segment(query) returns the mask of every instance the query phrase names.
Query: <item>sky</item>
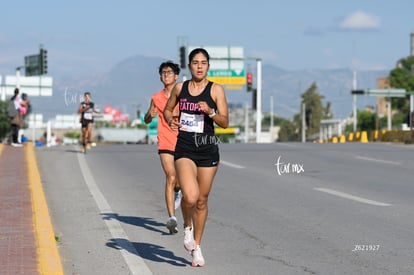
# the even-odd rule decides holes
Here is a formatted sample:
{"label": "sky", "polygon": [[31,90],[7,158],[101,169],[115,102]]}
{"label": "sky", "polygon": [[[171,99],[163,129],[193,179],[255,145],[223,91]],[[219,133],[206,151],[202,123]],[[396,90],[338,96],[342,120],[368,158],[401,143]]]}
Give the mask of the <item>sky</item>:
{"label": "sky", "polygon": [[178,45],[184,41],[190,45],[213,46],[232,46],[243,47],[245,57],[261,58],[264,64],[271,64],[287,70],[349,68],[360,70],[391,70],[399,59],[410,55],[410,33],[414,31],[414,21],[412,16],[414,1],[410,0],[289,0],[240,0],[236,1],[214,0],[208,1],[186,0],[169,1],[163,0],[106,0],[73,0],[69,1],[47,0],[4,1],[1,6],[0,27],[0,76],[14,74],[16,67],[24,65],[24,56],[37,54],[41,44],[48,52],[48,74],[79,74],[108,72],[116,63],[135,55],[153,56],[178,61]]}

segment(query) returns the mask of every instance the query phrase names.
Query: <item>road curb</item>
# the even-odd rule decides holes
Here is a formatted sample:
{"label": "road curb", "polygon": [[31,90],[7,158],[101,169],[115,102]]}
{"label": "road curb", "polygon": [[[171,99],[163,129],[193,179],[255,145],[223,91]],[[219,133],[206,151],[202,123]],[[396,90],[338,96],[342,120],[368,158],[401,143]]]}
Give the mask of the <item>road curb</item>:
{"label": "road curb", "polygon": [[38,269],[40,274],[53,274],[57,275],[64,274],[63,271],[60,256],[58,251],[47,203],[45,197],[36,159],[33,144],[29,143],[24,146],[25,150],[25,155],[27,163],[28,171],[29,188],[31,192],[33,215],[33,221],[36,239],[36,248],[38,256]]}

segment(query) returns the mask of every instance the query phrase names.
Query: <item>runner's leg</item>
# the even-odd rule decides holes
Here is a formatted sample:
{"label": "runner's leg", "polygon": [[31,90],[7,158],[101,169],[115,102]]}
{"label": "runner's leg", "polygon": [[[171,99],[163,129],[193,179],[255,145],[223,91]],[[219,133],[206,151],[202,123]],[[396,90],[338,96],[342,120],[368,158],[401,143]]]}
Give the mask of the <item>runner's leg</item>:
{"label": "runner's leg", "polygon": [[182,213],[185,227],[192,227],[192,218],[197,200],[199,195],[199,189],[197,181],[197,168],[194,162],[187,158],[181,158],[175,161],[177,171],[178,179],[180,183],[182,194],[183,195],[181,205]]}
{"label": "runner's leg", "polygon": [[170,217],[175,215],[174,204],[174,188],[176,184],[177,180],[175,168],[174,163],[174,156],[170,154],[166,153],[161,153],[160,156],[160,161],[166,177],[165,190],[165,198],[167,209],[168,214]]}
{"label": "runner's leg", "polygon": [[194,230],[194,237],[196,244],[200,244],[204,230],[208,214],[208,198],[212,185],[215,175],[218,169],[218,166],[213,167],[197,167],[197,175],[199,191],[199,195],[193,216]]}

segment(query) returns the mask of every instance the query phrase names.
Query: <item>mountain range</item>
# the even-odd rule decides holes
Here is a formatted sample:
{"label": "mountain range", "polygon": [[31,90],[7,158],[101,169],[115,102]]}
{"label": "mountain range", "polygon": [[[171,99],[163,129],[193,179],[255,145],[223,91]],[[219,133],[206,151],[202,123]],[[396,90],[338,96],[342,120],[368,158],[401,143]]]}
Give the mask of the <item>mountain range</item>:
{"label": "mountain range", "polygon": [[[125,59],[114,65],[110,71],[106,73],[73,77],[65,75],[53,75],[53,97],[32,97],[33,112],[43,114],[46,120],[54,118],[58,114],[72,114],[76,112],[82,95],[87,91],[91,92],[93,101],[101,110],[108,104],[135,118],[137,110],[146,111],[152,94],[159,91],[162,87],[158,73],[158,65],[166,60],[160,57],[149,57],[137,55]],[[264,112],[270,112],[270,99],[273,98],[273,111],[275,115],[289,119],[300,111],[301,95],[315,82],[318,87],[317,92],[324,97],[323,103],[331,102],[331,108],[334,118],[344,119],[352,113],[352,70],[346,68],[342,69],[322,70],[318,69],[289,71],[269,64],[264,64],[262,68],[262,107]],[[357,71],[357,85],[359,89],[376,87],[377,78],[387,76],[389,71]],[[227,100],[233,106],[251,106],[252,93],[241,90],[226,90]],[[367,105],[375,105],[375,97],[359,96],[357,100],[358,109],[363,109]],[[251,71],[255,76],[255,70]]]}

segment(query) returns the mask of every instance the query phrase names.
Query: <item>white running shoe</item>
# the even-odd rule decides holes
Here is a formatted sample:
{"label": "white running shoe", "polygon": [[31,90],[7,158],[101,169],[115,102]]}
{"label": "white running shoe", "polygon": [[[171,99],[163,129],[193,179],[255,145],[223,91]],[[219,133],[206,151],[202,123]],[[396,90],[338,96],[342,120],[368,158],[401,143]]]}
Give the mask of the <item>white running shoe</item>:
{"label": "white running shoe", "polygon": [[203,267],[205,265],[205,261],[201,251],[201,249],[199,245],[197,245],[195,249],[191,252],[193,258],[192,262],[192,266],[195,267]]}
{"label": "white running shoe", "polygon": [[10,144],[14,147],[21,147],[24,146],[20,143],[12,143]]}
{"label": "white running shoe", "polygon": [[178,192],[174,192],[175,196],[175,200],[174,204],[175,204],[174,206],[175,210],[179,208],[181,204],[182,197],[182,193],[181,190],[176,191]]}
{"label": "white running shoe", "polygon": [[184,230],[184,248],[189,252],[190,252],[196,248],[195,242],[193,234],[193,231],[191,227],[186,227]]}
{"label": "white running shoe", "polygon": [[166,226],[170,232],[170,234],[174,234],[178,233],[177,224],[177,220],[175,216],[171,216],[168,220],[166,224]]}

